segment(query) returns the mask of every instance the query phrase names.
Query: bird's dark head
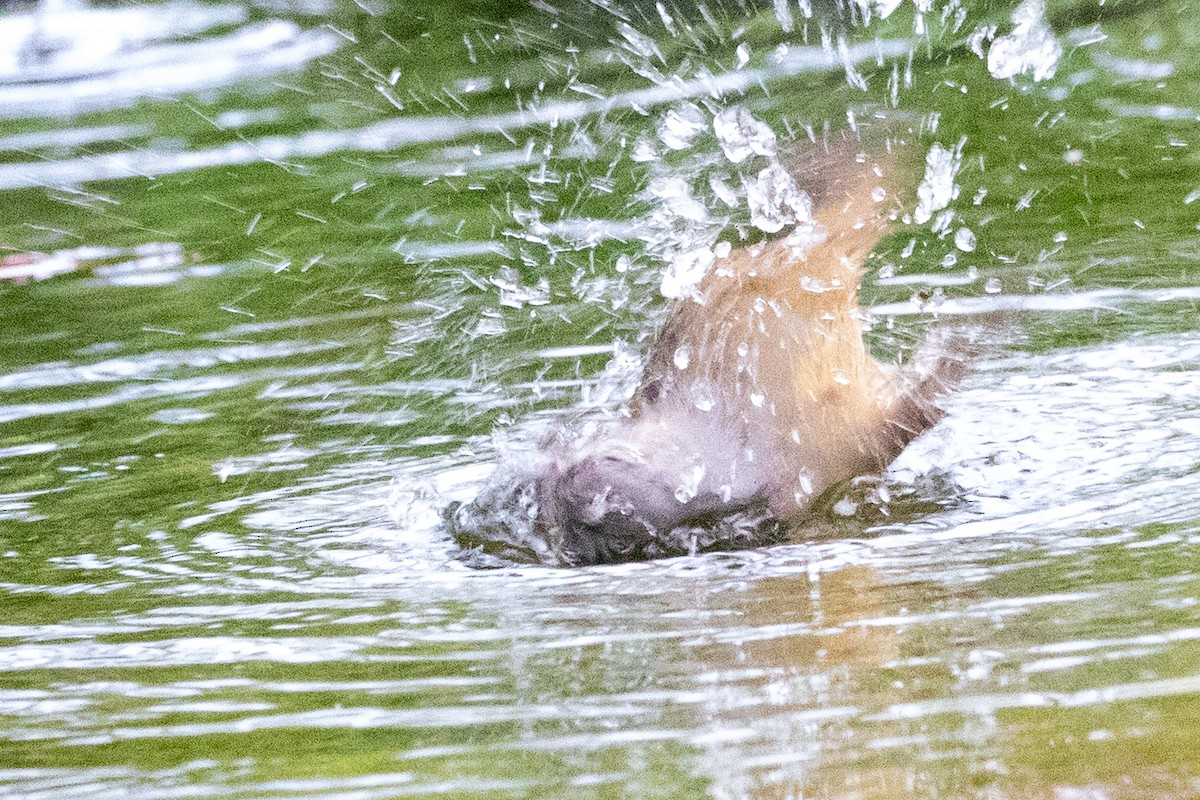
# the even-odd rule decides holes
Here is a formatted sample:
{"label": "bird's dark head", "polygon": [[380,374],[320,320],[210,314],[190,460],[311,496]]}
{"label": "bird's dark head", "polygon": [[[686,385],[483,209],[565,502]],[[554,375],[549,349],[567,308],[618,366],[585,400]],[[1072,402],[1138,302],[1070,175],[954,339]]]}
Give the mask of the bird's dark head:
{"label": "bird's dark head", "polygon": [[770,514],[764,495],[738,496],[714,489],[705,478],[708,469],[692,449],[666,446],[653,447],[639,437],[643,432],[635,429],[605,440],[602,445],[551,458],[537,479],[538,525],[564,562],[574,565],[616,563],[683,555],[714,549],[742,549],[781,540],[785,526]]}
{"label": "bird's dark head", "polygon": [[616,563],[646,558],[645,551],[681,505],[664,481],[634,455],[608,452],[584,455],[574,460],[554,460],[544,469],[537,482],[538,514],[539,525],[556,544],[566,560],[574,564]]}

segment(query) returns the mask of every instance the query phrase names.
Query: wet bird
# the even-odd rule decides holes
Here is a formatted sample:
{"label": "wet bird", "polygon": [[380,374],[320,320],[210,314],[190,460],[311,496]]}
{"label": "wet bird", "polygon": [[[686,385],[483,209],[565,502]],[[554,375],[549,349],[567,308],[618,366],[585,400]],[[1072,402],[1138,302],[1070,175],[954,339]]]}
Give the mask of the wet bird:
{"label": "wet bird", "polygon": [[905,446],[943,416],[936,400],[953,386],[963,372],[963,356],[944,343],[927,345],[924,355],[905,367],[880,363],[866,351],[858,295],[865,260],[888,229],[897,207],[888,170],[895,168],[859,154],[854,141],[819,147],[788,164],[812,200],[811,218],[786,237],[737,250],[718,260],[691,294],[675,301],[651,348],[627,418],[582,440],[553,436],[537,476],[521,492],[543,546],[541,560],[573,564],[610,563],[705,549],[696,545],[751,546],[777,539],[782,529],[803,519],[823,492],[854,477],[883,470]]}

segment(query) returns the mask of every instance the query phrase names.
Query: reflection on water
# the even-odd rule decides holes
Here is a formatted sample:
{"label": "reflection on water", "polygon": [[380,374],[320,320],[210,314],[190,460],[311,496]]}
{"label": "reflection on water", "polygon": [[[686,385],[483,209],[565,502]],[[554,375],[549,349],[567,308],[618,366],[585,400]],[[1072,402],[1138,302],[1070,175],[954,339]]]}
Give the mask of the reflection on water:
{"label": "reflection on water", "polygon": [[[338,39],[329,31],[305,32],[290,21],[248,22],[248,8],[234,5],[205,5],[189,2],[175,2],[143,7],[91,7],[66,0],[47,3],[0,19],[0,118],[65,117],[126,107],[147,96],[167,96],[225,86],[232,81],[292,71],[336,48]],[[232,32],[197,40],[196,34],[237,25]]]}
{"label": "reflection on water", "polygon": [[[0,364],[0,796],[27,798],[755,797],[1186,798],[1200,795],[1199,724],[1200,403],[1194,136],[1199,44],[1188,12],[1169,3],[1048,7],[1030,3],[858,3],[852,25],[833,24],[827,4],[512,3],[471,10],[378,3],[4,6],[0,20],[0,312],[6,336]],[[886,115],[911,126],[923,149],[963,150],[958,172],[937,186],[947,205],[883,242],[865,286],[873,348],[903,355],[925,325],[983,322],[997,339],[950,402],[948,418],[908,450],[884,478],[862,481],[809,528],[781,546],[606,568],[469,570],[440,522],[447,502],[471,500],[504,458],[520,459],[556,421],[615,413],[637,375],[667,261],[757,235],[747,188],[763,166],[752,147],[740,172],[712,130],[718,113],[791,142]]]}

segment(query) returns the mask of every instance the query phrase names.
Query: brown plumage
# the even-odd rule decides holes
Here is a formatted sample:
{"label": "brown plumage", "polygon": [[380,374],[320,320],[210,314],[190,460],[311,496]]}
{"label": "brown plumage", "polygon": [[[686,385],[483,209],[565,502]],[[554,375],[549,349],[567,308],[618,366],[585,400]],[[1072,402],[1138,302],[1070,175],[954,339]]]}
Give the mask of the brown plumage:
{"label": "brown plumage", "polygon": [[537,480],[538,523],[569,562],[582,563],[618,561],[679,551],[677,531],[696,531],[738,513],[754,522],[744,542],[753,545],[764,520],[794,524],[824,491],[857,475],[881,471],[907,444],[941,418],[935,400],[961,376],[962,358],[944,348],[907,370],[881,364],[866,351],[857,296],[864,260],[886,231],[896,203],[881,166],[843,145],[817,153],[796,169],[799,183],[815,198],[811,225],[802,234],[739,250],[718,261],[691,298],[676,301],[652,347],[628,421],[585,443],[559,444]]}

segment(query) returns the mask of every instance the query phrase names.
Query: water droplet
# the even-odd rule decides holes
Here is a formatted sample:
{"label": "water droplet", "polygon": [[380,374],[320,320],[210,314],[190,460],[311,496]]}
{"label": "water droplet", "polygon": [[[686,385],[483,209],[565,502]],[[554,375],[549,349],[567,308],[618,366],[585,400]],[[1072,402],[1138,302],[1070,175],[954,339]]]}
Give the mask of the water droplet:
{"label": "water droplet", "polygon": [[934,213],[944,208],[957,196],[958,188],[954,181],[961,166],[962,142],[951,151],[935,141],[926,156],[925,174],[918,188],[918,204],[913,213],[916,223],[923,224],[931,219]]}
{"label": "water droplet", "polygon": [[776,135],[770,126],[752,116],[742,105],[720,111],[713,119],[713,129],[727,158],[734,163],[740,163],[752,155],[774,156],[776,152]]}
{"label": "water droplet", "polygon": [[706,381],[698,381],[691,386],[690,394],[693,404],[697,409],[703,412],[709,412],[715,405],[715,401],[711,385]]}
{"label": "water droplet", "polygon": [[733,189],[719,176],[710,176],[709,183],[710,188],[720,201],[730,208],[735,208],[740,204],[737,195]]}
{"label": "water droplet", "polygon": [[649,162],[658,159],[659,155],[654,144],[650,139],[643,136],[638,139],[634,144],[631,156],[633,161],[641,163]]}
{"label": "water droplet", "polygon": [[976,247],[976,236],[969,228],[963,227],[958,229],[955,234],[954,239],[955,246],[960,250],[964,252],[973,252]]}
{"label": "water droplet", "polygon": [[740,43],[736,49],[737,63],[735,68],[740,69],[748,63],[750,59],[750,54],[748,46],[744,43]]}
{"label": "water droplet", "polygon": [[859,505],[853,501],[848,497],[844,497],[834,505],[832,510],[837,514],[844,517],[850,517],[854,515]]}
{"label": "water droplet", "polygon": [[676,368],[680,370],[686,370],[690,361],[690,348],[685,344],[678,347],[675,351],[673,360]]}
{"label": "water droplet", "polygon": [[1011,78],[1031,71],[1034,82],[1039,82],[1054,76],[1063,51],[1062,46],[1046,22],[1046,0],[1023,0],[1010,16],[1014,27],[1011,32],[994,40],[988,52],[987,64],[988,70],[993,77],[999,79]]}
{"label": "water droplet", "polygon": [[695,250],[680,254],[672,260],[664,271],[660,286],[660,291],[664,297],[671,298],[685,296],[704,276],[715,260],[715,256],[710,248],[699,248]]}
{"label": "water droplet", "polygon": [[806,192],[799,188],[790,174],[781,164],[774,163],[760,171],[756,180],[746,182],[747,201],[751,214],[751,224],[767,233],[777,232],[786,225],[806,221],[811,217],[811,200]]}
{"label": "water droplet", "polygon": [[801,277],[799,282],[802,289],[809,292],[816,293],[822,293],[828,290],[828,287],[820,280],[810,276],[806,275]]}
{"label": "water droplet", "polygon": [[689,148],[694,137],[707,128],[707,116],[701,108],[693,103],[686,103],[668,111],[658,126],[658,135],[663,144],[671,150],[681,150]]}
{"label": "water droplet", "polygon": [[680,477],[681,483],[676,487],[674,495],[679,503],[686,503],[695,498],[699,491],[699,486],[706,473],[705,467],[701,464],[695,464],[687,470]]}
{"label": "water droplet", "polygon": [[798,481],[800,492],[807,496],[811,496],[814,491],[813,483],[811,474],[806,469],[800,471],[798,474]]}

